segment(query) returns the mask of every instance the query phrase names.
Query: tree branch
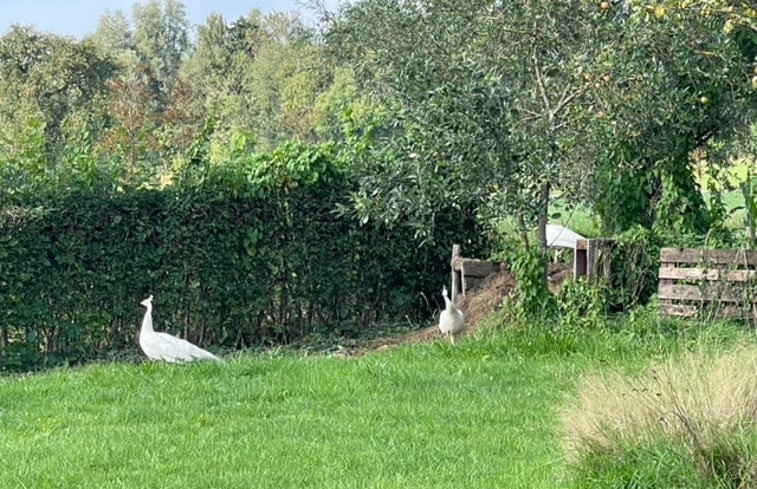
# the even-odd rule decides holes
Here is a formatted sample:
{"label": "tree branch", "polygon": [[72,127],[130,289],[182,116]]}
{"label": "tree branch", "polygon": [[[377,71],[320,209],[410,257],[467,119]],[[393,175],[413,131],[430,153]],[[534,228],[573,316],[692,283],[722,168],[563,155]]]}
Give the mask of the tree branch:
{"label": "tree branch", "polygon": [[565,97],[561,98],[561,99],[554,111],[554,115],[556,115],[564,109],[578,96],[583,94],[588,88],[591,84],[588,82],[576,90]]}
{"label": "tree branch", "polygon": [[548,97],[543,77],[541,70],[539,66],[539,61],[537,55],[537,47],[538,46],[534,45],[532,53],[532,61],[534,65],[534,68],[538,86],[544,103],[548,113],[550,122],[551,122],[553,118],[553,114],[550,101]]}

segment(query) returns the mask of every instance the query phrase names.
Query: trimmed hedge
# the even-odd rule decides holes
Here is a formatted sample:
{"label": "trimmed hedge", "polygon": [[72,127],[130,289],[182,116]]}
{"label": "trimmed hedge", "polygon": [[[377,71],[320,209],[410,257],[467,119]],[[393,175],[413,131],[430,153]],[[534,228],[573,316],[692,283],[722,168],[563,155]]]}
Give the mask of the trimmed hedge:
{"label": "trimmed hedge", "polygon": [[134,348],[143,311],[138,302],[149,294],[155,294],[155,317],[157,328],[182,335],[199,344],[235,348],[275,342],[287,343],[322,327],[333,329],[364,328],[378,322],[408,317],[416,321],[436,312],[433,301],[430,308],[421,294],[436,296],[441,283],[447,280],[450,245],[456,237],[476,235],[474,219],[463,211],[440,214],[445,222],[436,222],[437,245],[419,244],[403,224],[388,226],[371,223],[361,226],[349,217],[334,212],[338,205],[347,205],[353,185],[347,166],[338,160],[334,146],[310,147],[290,144],[269,153],[219,167],[189,168],[168,187],[116,189],[111,182],[56,190],[45,195],[27,195],[23,206],[5,199],[0,220],[0,369],[11,370],[98,358]]}

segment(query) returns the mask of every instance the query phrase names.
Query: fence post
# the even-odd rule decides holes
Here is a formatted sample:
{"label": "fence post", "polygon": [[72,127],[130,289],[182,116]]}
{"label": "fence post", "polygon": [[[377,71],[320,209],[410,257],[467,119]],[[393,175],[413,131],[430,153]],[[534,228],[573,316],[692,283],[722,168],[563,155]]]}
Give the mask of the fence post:
{"label": "fence post", "polygon": [[577,279],[581,277],[587,276],[587,240],[577,240],[576,246],[574,250],[574,278]]}
{"label": "fence post", "polygon": [[450,264],[451,274],[451,300],[454,302],[458,293],[461,287],[460,278],[460,272],[456,271],[455,268],[456,261],[460,258],[461,254],[461,245],[457,244],[453,244],[452,248],[452,252]]}

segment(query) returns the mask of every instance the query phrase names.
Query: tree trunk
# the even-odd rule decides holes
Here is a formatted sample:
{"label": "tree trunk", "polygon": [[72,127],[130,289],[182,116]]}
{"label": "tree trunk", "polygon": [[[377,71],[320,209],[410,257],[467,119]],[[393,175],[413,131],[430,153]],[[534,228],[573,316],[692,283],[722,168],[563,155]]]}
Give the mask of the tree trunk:
{"label": "tree trunk", "polygon": [[522,212],[519,212],[517,218],[517,220],[522,242],[524,246],[524,249],[528,249],[530,246],[528,235],[528,230],[526,224],[525,219]]}
{"label": "tree trunk", "polygon": [[544,182],[541,187],[540,191],[538,216],[537,225],[537,249],[541,257],[543,266],[543,279],[545,284],[547,284],[548,277],[547,256],[547,245],[546,226],[548,221],[549,209],[549,202],[550,186],[549,182]]}
{"label": "tree trunk", "polygon": [[538,216],[537,225],[537,250],[543,257],[546,256],[547,248],[546,226],[548,221],[549,207],[550,184],[546,182],[542,184],[540,191]]}

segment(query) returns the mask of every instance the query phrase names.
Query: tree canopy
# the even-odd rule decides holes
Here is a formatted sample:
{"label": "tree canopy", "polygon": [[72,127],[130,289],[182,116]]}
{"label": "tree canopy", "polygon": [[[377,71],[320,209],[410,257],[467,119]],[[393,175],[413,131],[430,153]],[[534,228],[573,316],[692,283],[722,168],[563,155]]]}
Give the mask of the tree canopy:
{"label": "tree canopy", "polygon": [[[384,220],[413,214],[421,229],[431,229],[435,210],[441,202],[474,202],[479,213],[495,222],[502,216],[516,216],[523,234],[536,223],[542,249],[550,199],[556,191],[571,203],[585,203],[598,210],[608,231],[620,231],[634,224],[666,226],[670,210],[680,211],[680,231],[703,232],[707,225],[706,209],[691,175],[689,154],[714,139],[745,133],[755,114],[755,98],[748,79],[754,66],[753,41],[747,42],[725,27],[735,14],[726,8],[709,10],[707,15],[689,5],[651,7],[640,3],[518,2],[365,0],[345,7],[329,38],[337,53],[355,67],[360,87],[389,108],[381,143],[384,159],[374,157],[358,197],[358,212]],[[618,192],[628,192],[624,208],[617,205]]]}
{"label": "tree canopy", "polygon": [[240,155],[271,150],[282,143],[339,141],[358,181],[349,210],[362,221],[410,222],[420,238],[429,238],[443,209],[464,209],[494,233],[503,218],[512,219],[523,241],[531,245],[530,230],[539,229],[537,243],[544,248],[544,228],[558,199],[561,207],[581,205],[595,209],[607,234],[637,226],[703,234],[714,221],[691,172],[691,153],[703,150],[714,165],[717,154],[753,155],[757,88],[755,11],[745,2],[717,0],[491,2],[478,0],[364,0],[346,3],[316,27],[294,14],[264,14],[255,9],[235,20],[213,14],[194,29],[188,22],[183,4],[177,0],[151,0],[125,11],[106,12],[93,34],[80,41],[16,26],[0,37],[0,159],[6,167],[48,176],[84,150],[127,185],[169,180],[202,149],[206,164],[221,164]]}

